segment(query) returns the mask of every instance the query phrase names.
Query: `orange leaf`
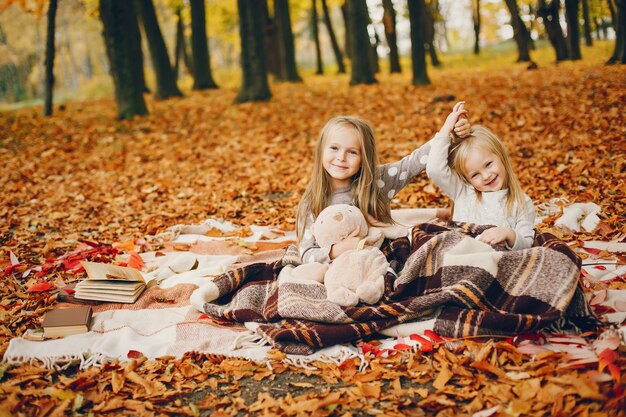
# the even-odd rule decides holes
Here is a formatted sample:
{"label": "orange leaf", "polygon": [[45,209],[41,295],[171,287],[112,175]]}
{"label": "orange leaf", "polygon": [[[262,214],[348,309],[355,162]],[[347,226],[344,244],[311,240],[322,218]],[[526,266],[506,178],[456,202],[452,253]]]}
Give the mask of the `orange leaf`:
{"label": "orange leaf", "polygon": [[143,260],[136,252],[132,251],[130,251],[130,256],[128,262],[128,266],[136,269],[141,271],[141,270],[145,264]]}

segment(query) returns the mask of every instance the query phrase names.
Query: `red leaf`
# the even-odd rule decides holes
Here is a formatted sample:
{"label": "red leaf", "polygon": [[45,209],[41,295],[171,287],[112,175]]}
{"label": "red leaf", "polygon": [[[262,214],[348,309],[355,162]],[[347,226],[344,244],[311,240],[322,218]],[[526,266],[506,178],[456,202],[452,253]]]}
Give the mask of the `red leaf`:
{"label": "red leaf", "polygon": [[53,286],[50,283],[46,282],[41,282],[36,284],[35,284],[28,289],[27,292],[31,293],[36,292],[42,292],[50,290]]}
{"label": "red leaf", "polygon": [[424,333],[424,335],[432,340],[432,341],[437,342],[442,342],[445,340],[442,338],[433,331],[431,330],[425,330]]}
{"label": "red leaf", "polygon": [[66,289],[64,290],[67,294],[71,294],[70,295],[75,293],[75,289]]}
{"label": "red leaf", "polygon": [[412,348],[411,346],[404,343],[396,343],[398,344],[394,345],[394,349],[400,351],[412,350]]}
{"label": "red leaf", "polygon": [[600,253],[601,251],[600,249],[590,248],[583,247],[581,248],[589,253],[596,255]]}
{"label": "red leaf", "polygon": [[423,337],[416,334],[411,334],[410,337],[411,340],[416,341],[420,343],[420,350],[425,353],[433,351],[433,343],[429,340]]}
{"label": "red leaf", "polygon": [[206,314],[202,314],[197,318],[200,319],[209,319],[209,316]]}
{"label": "red leaf", "polygon": [[593,267],[596,269],[601,270],[606,270],[606,267],[602,265],[598,265]]}
{"label": "red leaf", "polygon": [[143,353],[140,352],[135,350],[129,350],[127,354],[127,357],[130,359],[137,359],[142,357],[143,355],[144,357]]}

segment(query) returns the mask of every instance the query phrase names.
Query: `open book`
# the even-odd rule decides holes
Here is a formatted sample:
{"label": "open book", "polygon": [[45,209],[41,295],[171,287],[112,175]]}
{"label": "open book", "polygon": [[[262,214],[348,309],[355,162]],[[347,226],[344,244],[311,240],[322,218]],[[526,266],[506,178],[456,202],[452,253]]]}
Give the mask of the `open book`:
{"label": "open book", "polygon": [[79,299],[126,303],[134,303],[139,296],[146,287],[145,281],[142,275],[137,269],[110,264],[82,261],[81,263],[87,272],[88,278],[78,283],[75,287],[74,298]]}

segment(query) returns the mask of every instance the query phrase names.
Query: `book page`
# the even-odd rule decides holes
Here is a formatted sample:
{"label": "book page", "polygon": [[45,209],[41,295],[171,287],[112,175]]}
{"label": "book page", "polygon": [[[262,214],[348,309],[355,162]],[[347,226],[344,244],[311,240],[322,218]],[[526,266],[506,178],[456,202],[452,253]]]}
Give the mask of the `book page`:
{"label": "book page", "polygon": [[81,265],[85,268],[89,279],[134,281],[141,282],[145,282],[141,272],[136,269],[128,267],[124,267],[116,265],[95,262],[81,261]]}

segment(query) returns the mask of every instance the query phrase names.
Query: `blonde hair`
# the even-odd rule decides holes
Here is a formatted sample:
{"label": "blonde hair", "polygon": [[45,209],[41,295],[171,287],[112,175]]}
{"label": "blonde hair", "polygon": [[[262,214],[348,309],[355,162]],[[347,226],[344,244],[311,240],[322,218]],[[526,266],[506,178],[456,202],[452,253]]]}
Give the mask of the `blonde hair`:
{"label": "blonde hair", "polygon": [[[507,152],[504,146],[497,136],[491,131],[485,127],[479,125],[475,125],[471,127],[469,136],[463,139],[455,139],[451,145],[448,157],[448,164],[453,171],[465,182],[471,185],[465,176],[466,172],[466,160],[473,149],[479,147],[495,154],[501,161],[506,173],[506,177],[502,187],[508,189],[506,204],[507,215],[512,216],[515,203],[520,208],[525,209],[525,204],[524,193],[517,177],[514,172]],[[480,191],[476,190],[477,196],[481,200],[482,194]]]}
{"label": "blonde hair", "polygon": [[323,167],[323,152],[329,137],[333,132],[342,127],[348,127],[355,130],[360,140],[361,166],[357,173],[352,178],[351,191],[353,198],[352,203],[359,208],[366,218],[370,216],[377,221],[386,222],[391,222],[390,206],[383,197],[377,184],[379,161],[372,126],[366,121],[354,116],[337,116],[328,121],[322,130],[315,147],[312,177],[300,201],[297,212],[296,225],[298,240],[302,239],[307,216],[311,213],[315,219],[322,210],[328,206],[332,192],[330,176]]}

